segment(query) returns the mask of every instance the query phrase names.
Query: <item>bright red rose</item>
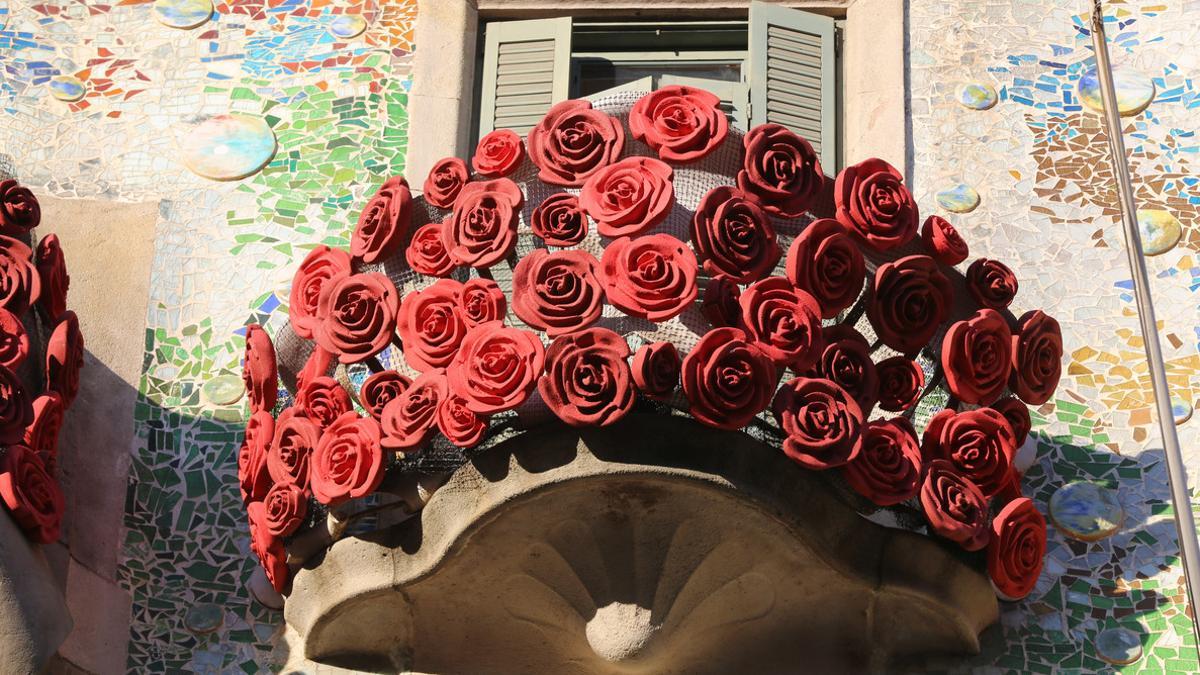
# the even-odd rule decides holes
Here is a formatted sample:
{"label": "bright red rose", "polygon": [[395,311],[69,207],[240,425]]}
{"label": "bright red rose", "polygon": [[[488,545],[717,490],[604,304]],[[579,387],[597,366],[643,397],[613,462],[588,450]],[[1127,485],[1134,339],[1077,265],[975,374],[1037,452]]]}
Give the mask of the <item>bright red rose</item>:
{"label": "bright red rose", "polygon": [[1002,414],[988,407],[962,412],[946,409],[938,412],[928,423],[923,436],[922,450],[927,459],[944,459],[950,461],[957,471],[972,481],[986,498],[994,496],[1010,478],[1012,460],[1016,453],[1015,438],[1011,428]]}
{"label": "bright red rose", "polygon": [[623,418],[633,406],[635,394],[630,371],[626,360],[630,353],[627,343],[619,334],[604,328],[590,328],[556,338],[546,352],[545,373],[537,384],[542,398],[553,413],[571,426],[606,426]]}
{"label": "bright red rose", "polygon": [[329,374],[331,364],[333,359],[333,355],[319,346],[314,346],[313,350],[308,357],[302,369],[296,376],[296,391],[298,392],[304,389],[311,380]]}
{"label": "bright red rose", "polygon": [[59,394],[62,398],[65,407],[70,408],[79,390],[80,374],[84,358],[84,342],[75,313],[68,310],[51,334],[46,348],[45,389]]}
{"label": "bright red rose", "polygon": [[0,181],[0,234],[11,236],[23,236],[39,225],[41,215],[39,202],[29,189],[19,185],[16,180],[9,179]]}
{"label": "bright red rose", "polygon": [[319,304],[319,313],[325,317],[313,334],[319,347],[338,355],[339,362],[346,364],[364,361],[384,349],[392,341],[400,300],[394,284],[386,275],[376,273],[364,273],[342,277],[324,287]]}
{"label": "bright red rose", "polygon": [[382,445],[390,450],[412,451],[426,442],[433,431],[439,406],[450,394],[445,371],[439,368],[430,370],[422,374],[406,389],[384,407],[381,420],[383,434]]}
{"label": "bright red rose", "polygon": [[664,87],[645,95],[634,104],[629,115],[630,130],[635,139],[642,140],[658,153],[660,159],[668,161],[689,162],[705,156],[721,144],[728,132],[728,122],[724,112],[719,109],[720,98],[706,90],[677,85]]}
{"label": "bright red rose", "polygon": [[667,164],[652,158],[632,156],[605,167],[589,177],[580,194],[579,200],[583,209],[597,224],[597,230],[601,236],[613,238],[640,234],[662,222],[669,213],[674,202],[673,171]]}
{"label": "bright red rose", "polygon": [[290,571],[286,562],[286,551],[281,540],[271,535],[266,526],[266,507],[260,500],[248,504],[247,509],[250,523],[251,547],[273,588],[279,593],[283,593],[290,579]]}
{"label": "bright red rose", "polygon": [[821,191],[825,180],[817,154],[809,142],[781,125],[772,123],[755,126],[742,138],[745,150],[743,167],[737,177],[737,185],[742,191],[758,197],[767,211],[783,217],[792,218],[802,215],[810,206]]}
{"label": "bright red rose", "polygon": [[710,280],[707,284],[704,291],[701,311],[714,327],[735,327],[739,324],[741,311],[740,302],[741,291],[738,285],[730,279],[717,277]]}
{"label": "bright red rose", "polygon": [[1014,444],[1018,449],[1023,445],[1031,429],[1032,423],[1028,408],[1025,404],[1015,397],[1009,396],[994,402],[991,407],[1002,414],[1008,422],[1014,434]]}
{"label": "bright red rose", "polygon": [[464,185],[468,184],[469,176],[465,162],[458,158],[448,157],[438,161],[431,169],[423,185],[423,195],[428,203],[443,209],[448,209],[453,207]]}
{"label": "bright red rose", "polygon": [[351,258],[345,251],[324,246],[317,246],[307,255],[298,268],[294,276],[289,296],[289,319],[294,332],[301,338],[312,339],[315,331],[325,318],[320,309],[319,301],[324,288],[351,273]]}
{"label": "bright red rose", "polygon": [[460,193],[454,213],[446,223],[443,231],[444,243],[450,257],[457,265],[467,265],[478,268],[487,268],[501,261],[513,251],[516,243],[517,225],[518,216],[524,199],[520,188],[507,177],[493,180],[467,184]]}
{"label": "bright red rose", "polygon": [[473,327],[482,323],[505,320],[507,310],[507,303],[504,292],[494,280],[477,277],[464,282],[460,296],[461,308],[464,320],[469,327]]}
{"label": "bright red rose", "polygon": [[0,443],[8,444],[21,442],[24,437],[26,428],[33,421],[33,409],[31,401],[22,382],[12,370],[0,366]]}
{"label": "bright red rose", "polygon": [[923,510],[933,532],[960,545],[964,549],[970,551],[980,550],[986,546],[990,537],[988,522],[988,506],[984,495],[972,481],[959,473],[951,462],[936,458],[928,463],[920,494]]}
{"label": "bright red rose", "polygon": [[526,400],[543,369],[545,354],[544,348],[538,337],[532,332],[505,326],[499,321],[480,324],[469,331],[448,372],[450,390],[465,399],[469,408],[475,413],[487,415],[515,408]]}
{"label": "bright red rose", "polygon": [[40,298],[41,290],[40,277],[32,261],[32,250],[25,244],[19,240],[0,235],[0,307],[8,310],[18,316],[22,316]]}
{"label": "bright red rose", "polygon": [[689,402],[691,416],[704,424],[717,428],[735,430],[743,427],[769,404],[777,382],[775,366],[765,352],[749,340],[745,332],[736,328],[714,328],[704,335],[683,360],[681,375],[683,391]]}
{"label": "bright red rose", "polygon": [[915,431],[909,421],[902,417],[872,421],[863,426],[861,452],[843,468],[843,475],[849,485],[857,492],[879,506],[892,506],[917,496],[921,488],[922,470],[922,458]]}
{"label": "bright red rose", "polygon": [[287,408],[276,421],[273,440],[267,454],[266,464],[268,473],[275,484],[287,483],[294,485],[307,494],[310,490],[310,473],[309,468],[311,456],[321,436],[321,427],[312,420],[304,416],[299,408]]}
{"label": "bright red rose", "polygon": [[683,242],[667,234],[656,234],[633,238],[623,238],[610,242],[604,251],[601,262],[602,281],[608,301],[626,314],[656,322],[662,322],[676,316],[693,303],[697,295],[696,279],[697,265],[695,257]]}
{"label": "bright red rose", "polygon": [[412,270],[420,274],[437,277],[448,277],[454,270],[456,266],[454,262],[450,257],[446,248],[445,237],[446,223],[427,223],[416,230],[405,252],[407,262]]}
{"label": "bright red rose", "polygon": [[67,298],[70,281],[63,252],[56,234],[49,234],[42,238],[37,247],[37,269],[41,290],[40,304],[50,322],[58,322],[67,308]]}
{"label": "bright red rose", "polygon": [[904,245],[916,235],[919,221],[917,206],[900,173],[884,160],[873,158],[843,169],[836,179],[834,194],[837,220],[869,246],[877,251],[885,251]]}
{"label": "bright red rose", "polygon": [[274,408],[277,399],[278,385],[278,376],[275,351],[272,341],[263,328],[257,324],[246,325],[245,347],[243,363],[242,378],[248,397],[251,411],[265,410],[270,411]]}
{"label": "bright red rose", "polygon": [[682,365],[681,357],[673,344],[669,342],[656,342],[640,347],[634,357],[631,368],[634,382],[640,392],[651,398],[662,399],[671,395],[679,383]]}
{"label": "bright red rose", "polygon": [[805,291],[795,288],[783,277],[769,277],[751,285],[742,293],[739,301],[741,308],[740,325],[754,342],[780,367],[790,367],[796,371],[805,370],[819,357],[822,341],[821,321],[817,301]]}
{"label": "bright red rose", "polygon": [[261,410],[253,413],[247,421],[238,456],[238,476],[242,499],[244,504],[262,499],[272,484],[267,463],[274,432],[275,422],[268,411]]}
{"label": "bright red rose", "polygon": [[30,346],[29,338],[24,325],[20,319],[7,310],[0,309],[0,365],[14,370],[27,358]]}
{"label": "bright red rose", "polygon": [[353,258],[367,264],[375,263],[390,256],[399,248],[411,225],[412,197],[407,181],[403,177],[395,176],[385,181],[361,212],[351,239],[350,252]]}
{"label": "bright red rose", "polygon": [[65,502],[59,483],[47,471],[39,457],[30,449],[20,445],[11,445],[0,462],[0,498],[17,524],[31,541],[47,544],[58,541]]}
{"label": "bright red rose", "polygon": [[954,227],[945,219],[936,215],[929,215],[925,221],[921,230],[922,239],[934,258],[945,265],[953,266],[965,260],[969,254],[969,247]]}
{"label": "bright red rose", "polygon": [[1013,336],[1012,361],[1013,367],[1009,385],[1014,393],[1026,403],[1032,405],[1039,405],[1048,401],[1055,391],[1061,375],[1061,364],[1063,352],[1061,330],[1057,321],[1039,310],[1027,312],[1019,318],[1017,330]]}
{"label": "bright red rose", "polygon": [[394,370],[385,370],[373,374],[364,381],[360,389],[359,396],[360,403],[369,414],[378,421],[382,420],[382,412],[386,405],[392,400],[399,397],[411,384],[410,379]]}
{"label": "bright red rose", "polygon": [[303,411],[304,415],[325,429],[341,416],[354,408],[348,393],[337,380],[328,376],[319,376],[306,382],[305,386],[296,392],[296,406]]}
{"label": "bright red rose", "polygon": [[40,396],[33,401],[32,407],[33,415],[31,423],[26,427],[23,438],[24,444],[38,454],[48,472],[53,475],[57,472],[58,440],[64,417],[64,408],[60,397],[52,392]]}
{"label": "bright red rose", "polygon": [[786,275],[792,284],[813,296],[819,304],[821,318],[828,319],[836,317],[839,312],[853,304],[862,289],[865,277],[865,261],[859,248],[839,222],[832,219],[818,219],[809,224],[793,241],[789,248],[786,263]]}
{"label": "bright red rose", "polygon": [[410,292],[402,302],[397,323],[397,329],[403,345],[403,354],[406,361],[414,370],[421,371],[446,367],[454,357],[468,329],[460,308],[462,283],[451,279],[441,279],[423,290]]}
{"label": "bright red rose", "polygon": [[289,536],[299,529],[307,515],[308,500],[306,494],[301,489],[291,482],[274,484],[268,491],[263,500],[264,508],[264,525],[267,531],[274,537],[284,537]]}
{"label": "bright red rose", "polygon": [[821,470],[842,466],[854,460],[859,454],[862,446],[861,429],[865,418],[861,409],[850,394],[838,385],[826,379],[798,377],[784,384],[775,396],[772,408],[775,418],[786,435],[782,446],[786,455],[807,469]]}
{"label": "bright red rose", "polygon": [[874,330],[884,344],[906,355],[916,354],[929,343],[941,324],[947,317],[953,301],[953,292],[949,282],[932,258],[922,255],[914,255],[881,265],[877,269],[871,286],[866,313]]}
{"label": "bright red rose", "polygon": [[976,312],[971,318],[954,323],[946,333],[942,343],[941,362],[949,392],[967,404],[989,405],[998,398],[1006,386],[1011,370],[1011,344],[1012,336],[1005,318],[993,309],[983,309]]}
{"label": "bright red rose", "polygon": [[509,175],[521,164],[525,155],[525,149],[523,141],[516,133],[509,129],[499,129],[490,132],[481,138],[477,145],[476,151],[472,159],[472,166],[477,172],[486,176],[500,177]]}
{"label": "bright red rose", "polygon": [[1046,549],[1046,522],[1032,501],[1027,498],[1018,498],[1007,504],[991,522],[991,539],[987,551],[988,572],[996,593],[1004,600],[1015,601],[1026,597],[1034,588],[1042,570]]}
{"label": "bright red rose", "polygon": [[974,261],[968,268],[966,275],[966,285],[973,298],[984,307],[1001,310],[1010,305],[1018,290],[1018,282],[1013,271],[1001,262],[984,258],[980,258]]}
{"label": "bright red rose", "polygon": [[315,498],[324,505],[333,506],[370,494],[377,489],[384,476],[384,468],[380,440],[380,424],[370,417],[363,418],[354,412],[347,412],[339,417],[324,431],[310,459],[310,487]]}
{"label": "bright red rose", "polygon": [[870,343],[856,330],[847,324],[836,324],[823,329],[824,346],[814,366],[817,376],[830,380],[844,389],[856,400],[865,418],[869,414],[879,397],[879,380],[875,365],[871,358]]}
{"label": "bright red rose", "polygon": [[437,408],[436,422],[439,430],[451,443],[460,448],[470,448],[479,444],[486,434],[488,427],[487,418],[476,414],[468,408],[465,399],[455,395],[449,395],[442,399]]}
{"label": "bright red rose", "polygon": [[701,199],[693,215],[691,231],[692,244],[707,273],[714,277],[726,277],[740,284],[749,283],[770,274],[782,254],[774,229],[767,215],[755,197],[729,186],[718,186],[708,191]]}
{"label": "bright red rose", "polygon": [[588,219],[576,196],[565,192],[552,194],[535,208],[531,216],[530,225],[534,234],[543,239],[547,246],[564,247],[573,246],[580,243],[588,233]]}
{"label": "bright red rose", "polygon": [[532,327],[545,331],[551,338],[584,329],[599,320],[604,304],[605,294],[598,277],[599,262],[590,254],[582,250],[566,250],[549,253],[544,249],[535,249],[519,260],[513,272],[513,310],[522,321]]}
{"label": "bright red rose", "polygon": [[912,407],[917,401],[924,387],[924,372],[917,362],[903,356],[894,356],[877,363],[876,370],[879,380],[879,404],[882,409],[889,412],[902,412]]}
{"label": "bright red rose", "polygon": [[539,169],[538,177],[545,183],[562,186],[580,186],[597,171],[615,161],[620,155],[625,139],[623,126],[619,120],[593,108],[590,102],[585,100],[566,100],[554,105],[538,124],[529,131],[527,139],[530,159]]}

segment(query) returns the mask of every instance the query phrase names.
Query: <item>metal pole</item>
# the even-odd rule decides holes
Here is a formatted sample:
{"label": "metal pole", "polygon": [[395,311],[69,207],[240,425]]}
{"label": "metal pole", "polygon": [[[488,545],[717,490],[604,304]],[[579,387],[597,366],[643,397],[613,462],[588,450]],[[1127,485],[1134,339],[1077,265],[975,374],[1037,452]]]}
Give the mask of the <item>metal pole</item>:
{"label": "metal pole", "polygon": [[[1200,610],[1195,584],[1200,583],[1200,549],[1187,483],[1187,476],[1174,420],[1145,261],[1137,220],[1135,199],[1128,167],[1104,27],[1102,0],[1093,0],[1091,23],[1092,37],[1104,108],[1104,117],[1112,164],[1117,181],[1128,263],[1133,277],[1134,292],[1155,400],[1155,405],[1166,457],[1181,558],[1184,568],[1188,599],[1195,617]],[[1200,648],[1200,623],[1193,617],[1193,628]]]}

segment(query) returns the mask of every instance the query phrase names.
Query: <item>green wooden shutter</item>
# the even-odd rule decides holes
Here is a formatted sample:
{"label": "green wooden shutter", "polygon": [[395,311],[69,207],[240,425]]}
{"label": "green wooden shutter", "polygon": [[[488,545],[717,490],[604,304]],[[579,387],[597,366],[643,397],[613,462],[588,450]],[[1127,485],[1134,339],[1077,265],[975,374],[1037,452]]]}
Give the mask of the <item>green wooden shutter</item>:
{"label": "green wooden shutter", "polygon": [[570,16],[551,19],[487,23],[481,89],[480,136],[499,128],[508,128],[523,135],[538,122],[553,104],[567,98],[570,76],[571,33],[572,25]]}
{"label": "green wooden shutter", "polygon": [[831,17],[752,1],[749,11],[747,79],[750,90],[751,126],[769,122],[781,124],[807,139],[818,153],[825,172],[832,175],[838,168],[836,102],[835,24]]}

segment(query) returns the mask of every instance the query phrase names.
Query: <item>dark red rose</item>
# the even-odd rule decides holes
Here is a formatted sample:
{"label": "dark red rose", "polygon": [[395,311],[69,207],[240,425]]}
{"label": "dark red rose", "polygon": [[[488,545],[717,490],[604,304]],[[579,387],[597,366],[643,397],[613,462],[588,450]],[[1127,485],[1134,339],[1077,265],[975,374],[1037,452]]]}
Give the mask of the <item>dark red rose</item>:
{"label": "dark red rose", "polygon": [[533,233],[544,240],[547,246],[565,247],[575,245],[581,242],[588,233],[588,219],[576,196],[568,193],[555,193],[546,198],[532,213],[530,224]]}
{"label": "dark red rose", "polygon": [[468,182],[469,176],[466,164],[460,158],[448,157],[438,161],[431,169],[423,185],[423,195],[427,202],[439,208],[448,209],[453,207],[462,189]]}
{"label": "dark red rose", "polygon": [[463,284],[460,300],[464,320],[469,327],[473,327],[482,323],[504,320],[507,312],[507,302],[503,291],[495,281],[480,277],[476,277],[469,280]]}
{"label": "dark red rose", "polygon": [[427,223],[416,230],[405,252],[407,262],[412,270],[420,274],[437,277],[448,277],[454,270],[456,266],[447,251],[445,241],[446,223]]}
{"label": "dark red rose", "polygon": [[623,418],[632,407],[635,399],[635,392],[629,367],[626,360],[630,353],[627,343],[619,334],[604,328],[591,328],[557,337],[546,351],[545,373],[538,382],[539,393],[552,412],[567,424],[574,426],[606,426]]}
{"label": "dark red rose", "polygon": [[84,340],[79,328],[75,312],[68,310],[55,328],[50,337],[46,347],[45,389],[59,394],[62,398],[65,407],[70,408],[79,390],[80,374],[83,365],[84,351]]}
{"label": "dark red rose", "polygon": [[383,434],[382,445],[390,450],[411,451],[425,443],[433,432],[439,405],[450,395],[445,371],[439,368],[429,370],[421,375],[398,396],[384,407],[381,422]]}
{"label": "dark red rose", "polygon": [[920,365],[905,356],[894,356],[877,363],[876,370],[879,380],[879,404],[882,409],[889,412],[902,412],[912,407],[917,401],[924,387],[924,373]]}
{"label": "dark red rose", "polygon": [[318,312],[325,317],[313,334],[319,347],[339,356],[338,360],[344,364],[359,362],[373,356],[385,348],[391,341],[395,328],[400,299],[395,287],[390,278],[378,273],[364,273],[342,277],[327,285],[322,293]]}
{"label": "dark red rose", "polygon": [[294,332],[301,338],[313,339],[315,330],[326,317],[321,313],[319,301],[325,287],[350,274],[351,270],[351,258],[345,251],[324,246],[317,246],[305,258],[298,268],[294,276],[289,296],[289,319]]}
{"label": "dark red rose", "polygon": [[289,536],[299,529],[307,515],[308,500],[306,494],[292,482],[274,484],[263,498],[264,509],[264,525],[267,531],[274,537],[284,537]]}
{"label": "dark red rose", "polygon": [[980,258],[974,261],[968,268],[966,275],[966,285],[973,298],[984,307],[1001,310],[1010,305],[1018,290],[1018,282],[1013,271],[1001,262],[984,258]]}
{"label": "dark red rose", "polygon": [[792,284],[813,296],[818,301],[821,317],[825,319],[833,318],[842,310],[852,305],[862,289],[865,277],[865,263],[861,252],[856,244],[838,221],[831,219],[818,219],[809,224],[793,241],[789,248],[786,263],[786,275]]}
{"label": "dark red rose", "polygon": [[513,310],[522,321],[530,326],[547,332],[551,338],[583,329],[592,324],[600,318],[604,303],[605,293],[597,276],[599,263],[591,254],[581,250],[566,250],[549,253],[544,249],[535,249],[519,260],[513,272]]}
{"label": "dark red rose", "polygon": [[741,308],[740,325],[754,342],[779,366],[786,366],[798,371],[808,368],[819,357],[822,341],[821,321],[817,301],[805,291],[795,288],[783,277],[769,277],[751,285],[742,293],[739,301]]}
{"label": "dark red rose", "polygon": [[869,293],[867,316],[878,337],[889,347],[907,355],[916,354],[929,343],[941,323],[947,318],[953,299],[953,292],[949,282],[932,258],[922,255],[914,255],[881,265],[877,269]]}
{"label": "dark red rose", "polygon": [[856,330],[847,324],[838,324],[824,328],[823,333],[824,346],[814,367],[817,376],[830,380],[844,389],[856,400],[865,418],[869,414],[879,397],[879,380],[875,365],[871,358],[870,343]]}
{"label": "dark red rose", "polygon": [[59,484],[47,470],[36,453],[22,445],[10,445],[0,463],[0,496],[13,519],[31,541],[43,544],[48,544],[58,540],[65,501]]}
{"label": "dark red rose", "polygon": [[518,215],[523,202],[523,195],[519,187],[507,177],[493,180],[467,184],[460,193],[454,213],[446,223],[443,232],[444,244],[451,259],[458,265],[467,265],[478,268],[487,268],[501,261],[515,249]]}
{"label": "dark red rose", "polygon": [[303,410],[304,415],[319,425],[322,429],[326,429],[339,417],[353,409],[352,403],[348,393],[333,377],[321,376],[307,381],[304,387],[296,392],[296,406]]}
{"label": "dark red rose", "polygon": [[41,216],[40,207],[37,199],[29,189],[19,185],[16,180],[9,179],[0,181],[0,234],[11,236],[23,236],[39,225]]}
{"label": "dark red rose", "polygon": [[296,377],[296,391],[298,392],[306,387],[307,383],[315,378],[329,374],[331,364],[333,359],[333,355],[319,346],[315,346],[301,370]]}
{"label": "dark red rose", "polygon": [[38,454],[48,472],[53,475],[57,472],[58,440],[64,417],[64,408],[60,397],[52,392],[40,396],[33,401],[32,408],[33,414],[32,421],[25,430],[23,440],[24,444]]}
{"label": "dark red rose", "polygon": [[22,242],[6,236],[0,236],[0,307],[8,310],[18,316],[22,316],[40,298],[41,292],[40,277],[32,261],[32,250]]}
{"label": "dark red rose", "polygon": [[669,213],[674,202],[673,171],[667,164],[652,158],[636,156],[626,158],[601,169],[588,178],[580,194],[579,200],[583,209],[596,222],[599,235],[612,238],[641,234],[664,220]]}
{"label": "dark red rose", "polygon": [[1005,318],[993,309],[983,309],[976,312],[971,318],[954,323],[946,333],[942,343],[941,362],[949,392],[965,403],[986,405],[996,400],[1005,389],[1011,370],[1011,344],[1012,336]]}
{"label": "dark red rose", "polygon": [[703,296],[701,311],[714,327],[736,327],[740,321],[741,308],[740,303],[741,290],[736,283],[728,279],[719,277],[711,279],[707,284]]}
{"label": "dark red rose", "polygon": [[677,85],[664,87],[645,95],[634,104],[629,115],[630,131],[635,139],[642,140],[658,153],[660,159],[668,161],[689,162],[705,156],[721,144],[728,132],[728,122],[724,112],[719,109],[720,97],[702,89]]}
{"label": "dark red rose", "polygon": [[1026,597],[1034,588],[1042,570],[1046,549],[1046,521],[1029,498],[1018,498],[1008,503],[991,522],[991,539],[987,549],[988,573],[997,594],[1002,600],[1015,601]]}
{"label": "dark red rose", "polygon": [[972,481],[986,498],[993,496],[1010,480],[1012,460],[1016,453],[1015,438],[1011,428],[1002,414],[988,407],[962,412],[946,409],[939,411],[929,422],[923,435],[922,450],[927,459],[944,459],[950,461],[957,471]]}
{"label": "dark red rose", "polygon": [[385,181],[361,212],[351,239],[350,252],[354,259],[370,264],[388,257],[398,250],[411,225],[412,197],[407,181],[403,177],[395,176]]}
{"label": "dark red rose", "polygon": [[376,490],[385,474],[380,440],[380,424],[370,417],[363,418],[354,412],[347,412],[336,419],[323,433],[312,455],[310,462],[310,487],[315,498],[323,504],[332,506],[370,494]]}
{"label": "dark red rose", "polygon": [[382,413],[387,403],[401,395],[411,384],[411,380],[394,370],[385,370],[373,374],[364,381],[359,392],[359,400],[366,411],[378,421],[382,420]]}
{"label": "dark red rose", "polygon": [[545,353],[541,340],[532,332],[505,326],[499,321],[480,324],[469,331],[448,372],[450,390],[465,399],[469,408],[479,414],[488,415],[517,407],[526,400],[543,369]]}
{"label": "dark red rose", "polygon": [[965,260],[969,254],[969,247],[954,227],[945,219],[936,215],[929,215],[925,221],[921,230],[922,239],[931,252],[932,257],[946,265],[953,266]]}
{"label": "dark red rose", "polygon": [[762,124],[751,129],[742,139],[745,150],[743,165],[737,176],[737,184],[742,191],[757,196],[766,210],[783,217],[792,218],[802,215],[809,207],[820,192],[825,180],[817,154],[809,142],[779,124]]}
{"label": "dark red rose", "polygon": [[900,173],[884,160],[872,158],[843,169],[836,179],[834,192],[837,220],[874,250],[885,251],[904,245],[916,235],[919,221],[917,206]]}
{"label": "dark red rose", "polygon": [[437,408],[436,422],[439,430],[455,446],[466,449],[476,446],[483,440],[488,428],[487,418],[476,414],[468,408],[465,399],[455,395],[449,395],[442,399]]}
{"label": "dark red rose", "polygon": [[274,434],[275,422],[269,411],[261,410],[251,414],[246,425],[238,456],[238,476],[242,499],[244,504],[262,499],[272,484],[268,466],[268,457]]}
{"label": "dark red rose", "polygon": [[567,100],[554,105],[538,124],[529,131],[527,139],[530,158],[539,169],[538,177],[545,183],[562,186],[580,186],[597,171],[615,161],[620,155],[625,139],[623,126],[619,120],[593,108],[590,102],[585,100]]}
{"label": "dark red rose", "polygon": [[1056,320],[1039,310],[1033,310],[1022,315],[1018,322],[1018,328],[1013,336],[1012,361],[1013,367],[1009,385],[1013,392],[1028,405],[1039,405],[1049,400],[1055,391],[1061,375],[1062,341],[1060,326]]}
{"label": "dark red rose", "polygon": [[786,435],[782,448],[788,457],[809,469],[822,470],[845,465],[859,455],[862,443],[861,430],[865,418],[861,409],[850,394],[838,385],[826,379],[798,377],[784,384],[776,394],[772,407],[775,418]]}
{"label": "dark red rose", "polygon": [[281,414],[275,424],[273,441],[268,451],[266,461],[268,473],[275,484],[287,483],[295,485],[307,495],[310,491],[310,472],[309,468],[311,456],[321,436],[321,427],[312,420],[304,416],[299,408],[289,408]]}
{"label": "dark red rose", "polygon": [[682,361],[674,345],[669,342],[656,342],[640,347],[634,357],[631,369],[634,382],[640,392],[651,398],[662,399],[671,395],[679,383]]}
{"label": "dark red rose", "polygon": [[37,247],[37,269],[41,290],[40,304],[50,322],[57,322],[66,310],[70,278],[68,274],[64,255],[56,235],[49,234],[42,238]]}
{"label": "dark red rose", "polygon": [[397,329],[403,345],[403,354],[406,361],[414,370],[421,371],[446,367],[454,357],[468,329],[460,308],[462,283],[451,279],[441,279],[423,290],[410,292],[402,302],[397,323]]}
{"label": "dark red rose", "polygon": [[14,370],[27,358],[30,346],[29,338],[24,325],[20,319],[7,310],[0,309],[0,365]]}
{"label": "dark red rose", "polygon": [[31,401],[22,382],[12,370],[0,366],[0,443],[18,443],[22,441],[27,427],[33,420],[33,409]]}
{"label": "dark red rose", "polygon": [[704,335],[683,360],[681,374],[683,391],[689,402],[692,417],[707,425],[718,428],[733,430],[742,428],[769,404],[777,382],[775,366],[765,352],[749,340],[746,333],[736,328],[714,328]]}
{"label": "dark red rose", "polygon": [[242,378],[248,397],[251,411],[272,410],[276,404],[278,388],[278,376],[275,349],[269,336],[259,324],[250,324],[246,326],[245,347],[243,363]]}
{"label": "dark red rose", "polygon": [[990,537],[987,502],[983,494],[973,482],[959,473],[951,462],[936,458],[928,463],[920,494],[922,508],[933,532],[960,545],[964,549],[970,551],[980,550],[986,546]]}
{"label": "dark red rose", "polygon": [[487,176],[502,177],[512,173],[523,161],[525,154],[525,149],[523,141],[516,133],[509,129],[499,129],[490,132],[481,138],[477,145],[476,151],[472,159],[472,166],[479,173]]}
{"label": "dark red rose", "polygon": [[257,558],[273,588],[279,593],[283,593],[290,579],[290,571],[286,562],[287,553],[281,540],[271,535],[266,526],[266,507],[260,500],[249,504],[247,508],[250,524],[251,541],[249,546]]}
{"label": "dark red rose", "polygon": [[749,283],[769,274],[782,255],[773,226],[757,199],[733,187],[719,186],[708,191],[701,199],[693,215],[691,233],[693,246],[707,273],[714,277],[727,277],[738,283]]}
{"label": "dark red rose", "polygon": [[863,427],[861,449],[857,456],[843,467],[843,475],[849,485],[857,492],[879,506],[892,506],[916,497],[921,488],[922,468],[922,458],[915,431],[909,421],[901,416],[892,419],[871,421]]}
{"label": "dark red rose", "polygon": [[697,265],[694,255],[683,242],[667,234],[655,234],[634,238],[623,238],[610,242],[604,251],[601,261],[602,282],[609,303],[629,315],[657,322],[665,321],[677,315],[693,303],[697,295],[696,279]]}
{"label": "dark red rose", "polygon": [[1009,396],[994,402],[991,407],[1002,414],[1008,422],[1014,434],[1014,444],[1018,449],[1023,445],[1031,429],[1032,424],[1028,407],[1017,398]]}

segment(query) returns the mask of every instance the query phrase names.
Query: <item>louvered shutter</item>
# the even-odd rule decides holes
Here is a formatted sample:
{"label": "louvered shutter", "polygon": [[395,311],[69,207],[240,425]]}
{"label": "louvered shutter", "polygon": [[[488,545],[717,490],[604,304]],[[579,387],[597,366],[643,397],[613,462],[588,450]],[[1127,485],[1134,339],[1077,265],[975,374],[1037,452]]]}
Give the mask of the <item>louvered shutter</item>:
{"label": "louvered shutter", "polygon": [[825,172],[831,175],[838,169],[836,100],[835,23],[830,17],[753,1],[749,11],[747,82],[750,88],[751,126],[769,122],[781,124],[807,139],[818,153]]}
{"label": "louvered shutter", "polygon": [[550,19],[488,23],[486,27],[484,62],[482,76],[480,118],[480,136],[499,128],[509,128],[522,136],[538,122],[553,104],[567,98],[570,76],[571,32],[571,17]]}

